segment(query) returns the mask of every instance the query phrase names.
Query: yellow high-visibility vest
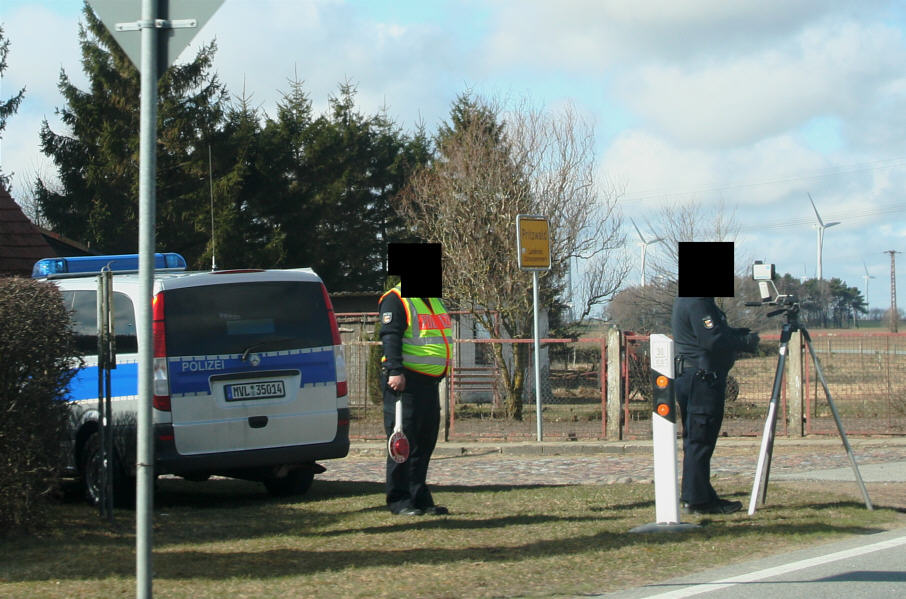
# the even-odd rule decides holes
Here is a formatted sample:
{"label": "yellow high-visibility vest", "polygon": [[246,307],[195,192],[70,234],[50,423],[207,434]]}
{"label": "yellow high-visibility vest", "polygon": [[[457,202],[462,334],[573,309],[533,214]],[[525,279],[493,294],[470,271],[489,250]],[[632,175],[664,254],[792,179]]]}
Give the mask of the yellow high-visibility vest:
{"label": "yellow high-visibility vest", "polygon": [[[451,356],[450,339],[452,335],[452,320],[439,298],[428,298],[427,302],[421,298],[402,298],[400,284],[381,296],[380,302],[390,293],[395,293],[402,301],[406,314],[407,327],[402,338],[402,363],[404,368],[433,377],[442,377],[448,372]],[[383,356],[382,361],[387,359]]]}

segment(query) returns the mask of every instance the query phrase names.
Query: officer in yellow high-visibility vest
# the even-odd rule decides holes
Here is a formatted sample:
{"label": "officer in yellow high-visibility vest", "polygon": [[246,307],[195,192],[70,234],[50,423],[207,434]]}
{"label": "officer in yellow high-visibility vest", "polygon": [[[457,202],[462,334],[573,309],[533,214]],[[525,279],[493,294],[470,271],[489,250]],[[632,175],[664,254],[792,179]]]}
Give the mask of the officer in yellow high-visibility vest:
{"label": "officer in yellow high-visibility vest", "polygon": [[386,500],[391,513],[413,516],[427,514],[443,515],[449,512],[445,507],[436,505],[426,482],[428,467],[438,436],[440,420],[440,411],[438,386],[449,370],[451,351],[451,319],[440,298],[404,298],[398,284],[380,298],[379,307],[381,323],[380,335],[383,347],[382,370],[384,424],[388,439],[393,431],[396,399],[401,396],[403,404],[403,431],[409,440],[410,448],[409,460],[399,464],[388,456],[386,471]]}

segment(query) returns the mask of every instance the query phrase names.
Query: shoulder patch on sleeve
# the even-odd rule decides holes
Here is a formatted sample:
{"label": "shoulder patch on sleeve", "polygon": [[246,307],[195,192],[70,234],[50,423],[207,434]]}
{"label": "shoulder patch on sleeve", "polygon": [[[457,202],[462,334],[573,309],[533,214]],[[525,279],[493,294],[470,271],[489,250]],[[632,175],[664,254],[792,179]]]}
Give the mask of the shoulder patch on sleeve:
{"label": "shoulder patch on sleeve", "polygon": [[706,329],[713,329],[714,325],[714,321],[710,315],[703,317],[703,324]]}
{"label": "shoulder patch on sleeve", "polygon": [[391,312],[383,312],[381,318],[383,324],[389,324],[392,322],[393,318],[393,313]]}

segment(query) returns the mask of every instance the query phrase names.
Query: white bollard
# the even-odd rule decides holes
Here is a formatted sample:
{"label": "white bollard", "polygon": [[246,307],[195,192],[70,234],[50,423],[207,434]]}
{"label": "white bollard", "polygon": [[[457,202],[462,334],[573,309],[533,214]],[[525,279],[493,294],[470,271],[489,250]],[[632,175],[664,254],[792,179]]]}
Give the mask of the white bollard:
{"label": "white bollard", "polygon": [[679,499],[677,482],[676,415],[677,414],[674,389],[674,381],[675,377],[673,340],[663,334],[651,334],[650,339],[651,373],[653,393],[652,431],[653,435],[654,473],[656,522],[634,528],[629,532],[674,532],[696,528],[695,524],[679,522]]}

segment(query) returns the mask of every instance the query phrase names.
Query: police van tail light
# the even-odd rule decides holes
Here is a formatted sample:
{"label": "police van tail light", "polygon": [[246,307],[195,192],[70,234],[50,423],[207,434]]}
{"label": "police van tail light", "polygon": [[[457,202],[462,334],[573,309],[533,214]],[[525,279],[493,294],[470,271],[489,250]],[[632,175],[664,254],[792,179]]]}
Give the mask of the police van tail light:
{"label": "police van tail light", "polygon": [[347,376],[346,372],[345,357],[343,350],[336,317],[326,286],[322,282],[322,294],[328,315],[332,336],[332,343],[334,347],[336,382],[336,397],[345,397],[348,393]]}
{"label": "police van tail light", "polygon": [[347,375],[345,357],[345,352],[342,346],[338,345],[334,347],[335,367],[337,382],[337,397],[342,397],[348,394]]}
{"label": "police van tail light", "polygon": [[154,408],[163,411],[171,411],[171,405],[168,374],[164,312],[164,293],[159,293],[152,299],[152,326],[153,348],[153,375],[152,379],[153,391],[153,397],[152,404]]}

